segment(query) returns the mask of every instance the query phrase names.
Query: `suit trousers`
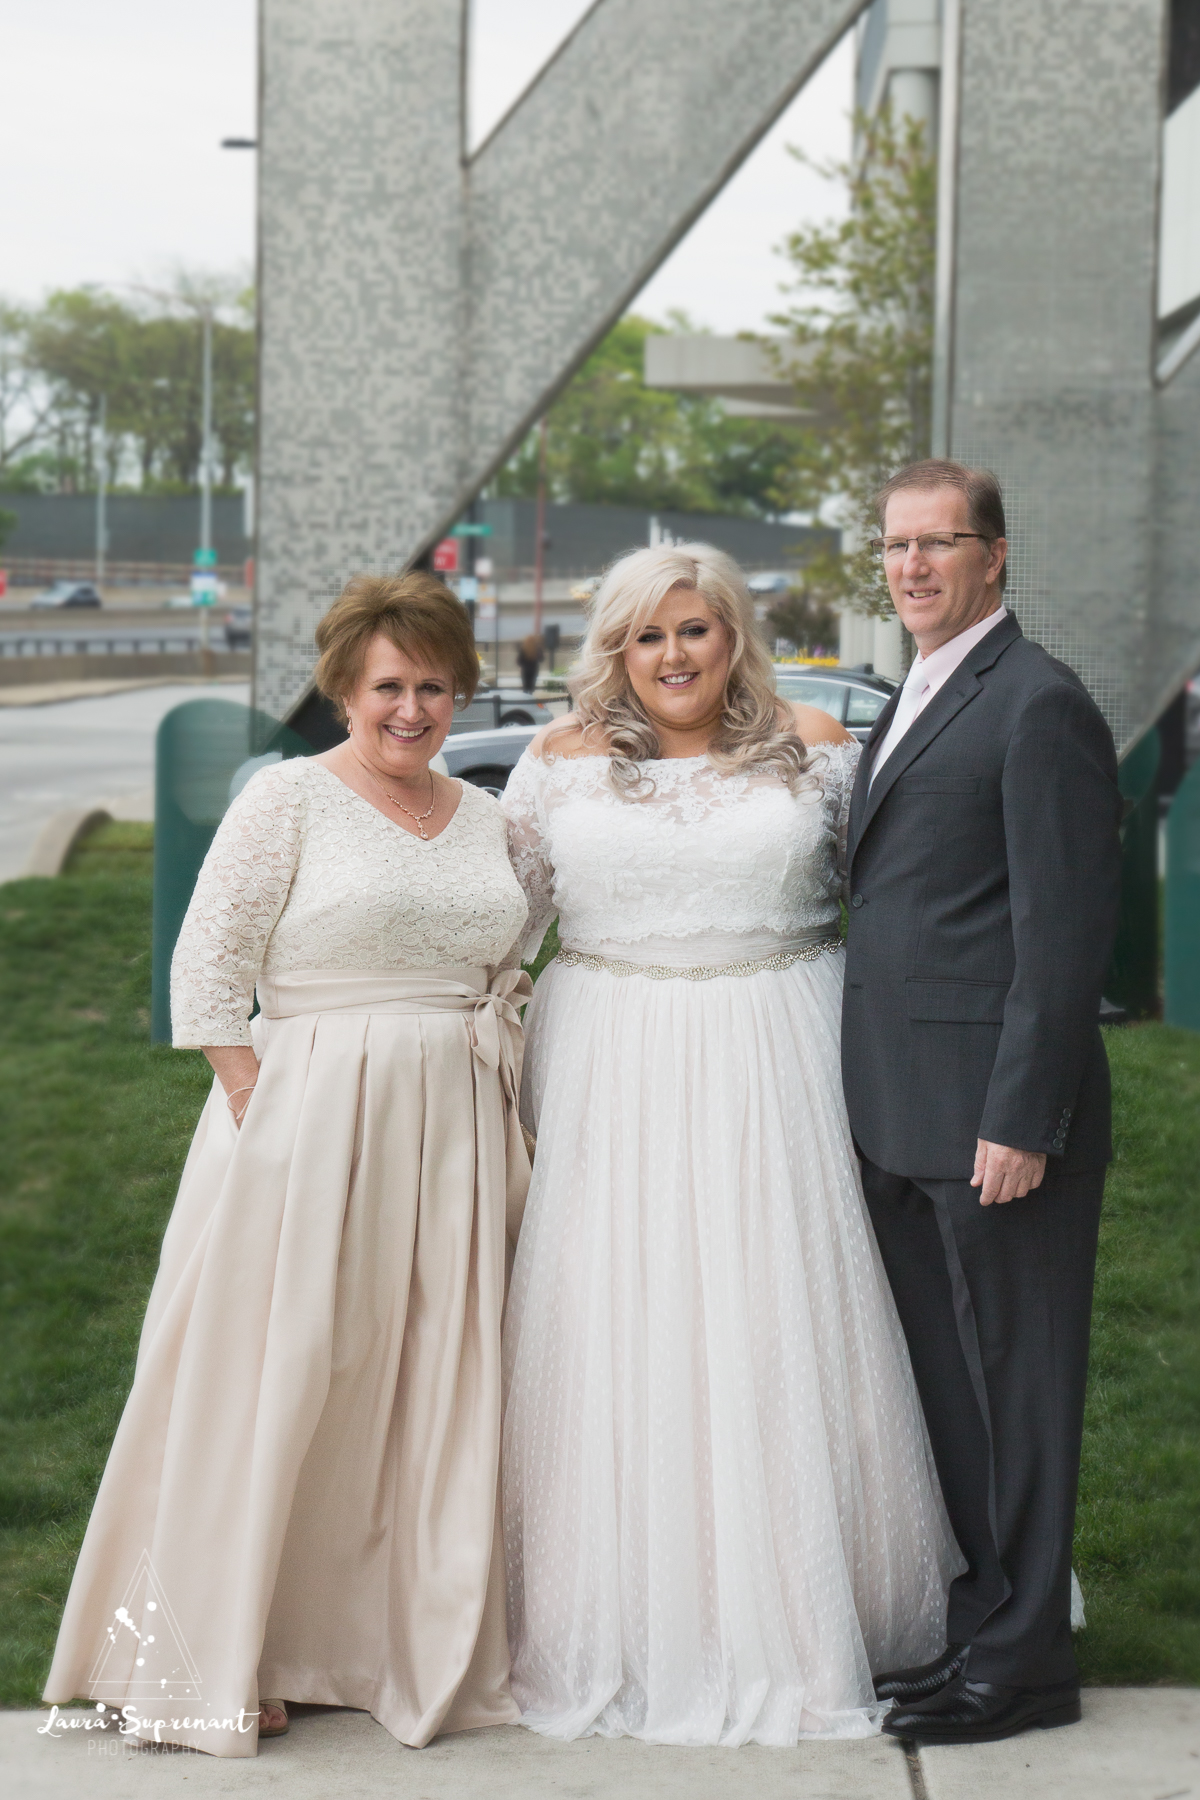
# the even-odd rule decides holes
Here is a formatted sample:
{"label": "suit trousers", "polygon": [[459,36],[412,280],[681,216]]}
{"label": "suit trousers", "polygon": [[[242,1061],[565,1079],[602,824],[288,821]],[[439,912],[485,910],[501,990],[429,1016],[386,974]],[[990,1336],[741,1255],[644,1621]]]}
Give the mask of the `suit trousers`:
{"label": "suit trousers", "polygon": [[968,1676],[999,1685],[1038,1688],[1078,1678],[1070,1630],[1070,1580],[1096,1251],[1105,1170],[1063,1173],[1050,1158],[1042,1185],[1025,1198],[984,1207],[966,1179],[911,1179],[889,1173],[862,1159],[865,1196],[909,1347],[949,1517],[968,1567],[952,1585],[948,1599],[947,1640],[969,1643]]}

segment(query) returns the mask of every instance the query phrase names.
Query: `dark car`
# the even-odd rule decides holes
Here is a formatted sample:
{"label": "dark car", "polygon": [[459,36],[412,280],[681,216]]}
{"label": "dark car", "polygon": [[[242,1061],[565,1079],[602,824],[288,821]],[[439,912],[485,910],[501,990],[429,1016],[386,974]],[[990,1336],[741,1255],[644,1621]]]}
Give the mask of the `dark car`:
{"label": "dark car", "polygon": [[783,698],[818,708],[829,713],[861,742],[865,743],[872,726],[899,684],[866,668],[844,667],[807,667],[801,664],[774,665],[777,691]]}
{"label": "dark car", "polygon": [[102,606],[101,596],[93,583],[84,581],[57,580],[47,589],[35,596],[30,603],[31,609],[72,608],[98,608]]}

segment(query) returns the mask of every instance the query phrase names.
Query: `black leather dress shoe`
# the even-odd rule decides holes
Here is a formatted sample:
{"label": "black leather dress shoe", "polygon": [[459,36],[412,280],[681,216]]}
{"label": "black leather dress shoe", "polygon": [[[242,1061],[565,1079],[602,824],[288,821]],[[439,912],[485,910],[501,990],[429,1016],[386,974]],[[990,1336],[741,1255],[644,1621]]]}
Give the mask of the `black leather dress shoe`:
{"label": "black leather dress shoe", "polygon": [[1075,1682],[1034,1690],[1016,1689],[958,1677],[931,1698],[897,1705],[884,1719],[882,1729],[886,1734],[932,1744],[986,1742],[1009,1737],[1033,1726],[1054,1727],[1078,1722],[1081,1716],[1079,1685]]}
{"label": "black leather dress shoe", "polygon": [[948,1645],[940,1657],[924,1665],[882,1674],[874,1679],[874,1689],[877,1699],[905,1702],[928,1698],[939,1692],[962,1671],[969,1645],[957,1643]]}

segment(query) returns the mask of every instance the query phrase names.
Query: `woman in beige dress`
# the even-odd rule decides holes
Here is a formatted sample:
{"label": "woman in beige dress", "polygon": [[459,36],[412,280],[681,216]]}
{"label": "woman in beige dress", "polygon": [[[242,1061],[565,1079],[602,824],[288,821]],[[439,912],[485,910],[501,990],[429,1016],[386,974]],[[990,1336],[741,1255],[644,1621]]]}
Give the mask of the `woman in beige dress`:
{"label": "woman in beige dress", "polygon": [[479,670],[464,609],[433,576],[356,579],[319,626],[318,684],[343,710],[351,736],[328,754],[262,768],[230,806],[204,862],[171,971],[174,1044],[203,1048],[217,1076],[190,1150],[145,1320],[135,1378],[80,1554],[44,1698],[62,1703],[81,1695],[124,1715],[123,1732],[241,1757],[286,1726],[286,1700],[366,1709],[401,1741],[419,1747],[440,1732],[511,1722],[501,1539],[496,1527],[506,1223],[514,1233],[530,1170],[514,1109],[520,1074],[519,1006],[531,989],[510,953],[527,911],[506,854],[504,821],[493,798],[430,770],[460,697],[471,698]]}

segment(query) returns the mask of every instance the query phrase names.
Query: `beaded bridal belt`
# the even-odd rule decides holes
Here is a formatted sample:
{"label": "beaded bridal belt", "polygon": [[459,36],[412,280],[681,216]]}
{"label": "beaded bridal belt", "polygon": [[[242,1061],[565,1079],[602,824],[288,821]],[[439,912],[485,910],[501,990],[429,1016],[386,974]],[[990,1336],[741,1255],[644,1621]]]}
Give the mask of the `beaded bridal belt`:
{"label": "beaded bridal belt", "polygon": [[744,976],[771,971],[783,971],[800,961],[814,961],[824,954],[841,948],[841,939],[835,936],[806,943],[799,947],[789,948],[758,959],[739,960],[719,965],[674,966],[665,964],[632,962],[569,949],[560,949],[555,960],[568,967],[583,967],[621,977],[641,976],[656,980],[681,979],[695,982],[730,976]]}

